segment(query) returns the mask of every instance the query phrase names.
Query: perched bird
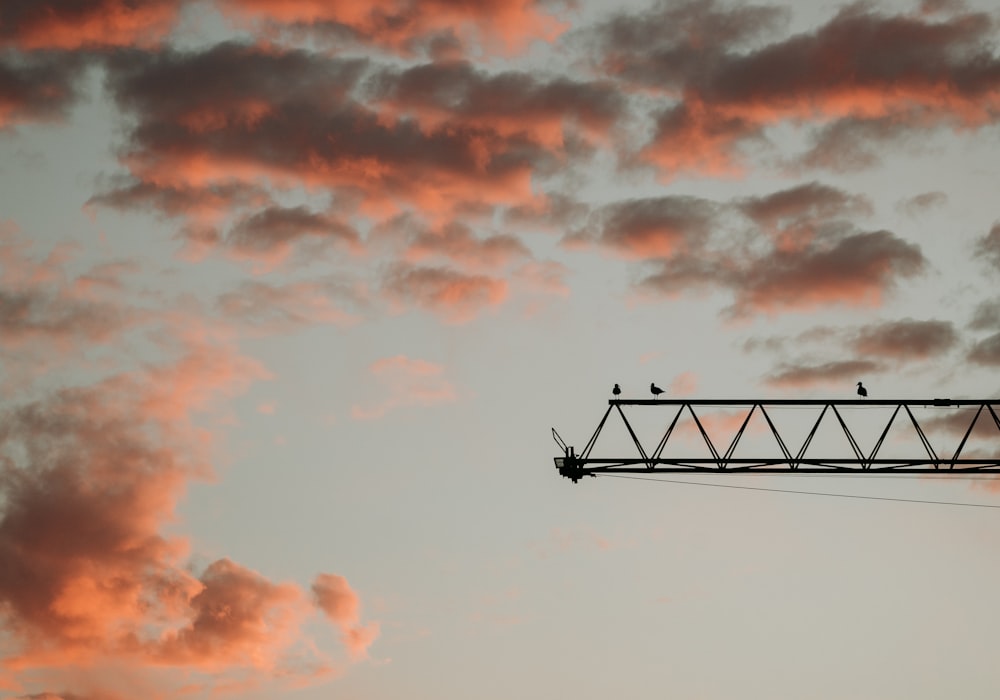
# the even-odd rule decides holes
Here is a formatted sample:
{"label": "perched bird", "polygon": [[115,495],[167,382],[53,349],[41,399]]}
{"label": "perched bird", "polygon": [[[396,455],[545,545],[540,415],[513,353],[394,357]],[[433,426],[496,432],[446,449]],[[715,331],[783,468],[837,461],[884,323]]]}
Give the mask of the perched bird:
{"label": "perched bird", "polygon": [[655,383],[650,383],[650,390],[654,398],[658,398],[659,395],[663,393],[663,390],[655,385]]}
{"label": "perched bird", "polygon": [[861,384],[863,383],[859,381],[857,384],[857,394],[862,398],[866,398],[868,394],[867,389]]}
{"label": "perched bird", "polygon": [[621,394],[621,390],[620,385],[616,383],[613,388],[612,392],[615,397],[617,398]]}

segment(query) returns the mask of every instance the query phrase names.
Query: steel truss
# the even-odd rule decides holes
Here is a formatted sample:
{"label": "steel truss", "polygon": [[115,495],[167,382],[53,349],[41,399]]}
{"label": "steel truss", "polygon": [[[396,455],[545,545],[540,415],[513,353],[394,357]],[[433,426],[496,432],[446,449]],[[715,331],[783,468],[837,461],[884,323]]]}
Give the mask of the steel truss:
{"label": "steel truss", "polygon": [[[673,473],[818,473],[829,474],[860,473],[899,474],[928,473],[960,475],[969,473],[1000,472],[1000,456],[962,456],[969,438],[979,419],[992,420],[1000,436],[1000,418],[995,407],[1000,406],[1000,399],[972,400],[933,399],[929,400],[844,400],[840,401],[780,399],[772,400],[716,400],[704,399],[624,400],[612,399],[592,436],[579,454],[561,438],[553,427],[552,434],[564,454],[554,460],[560,474],[576,482],[583,476],[616,473],[668,472]],[[961,408],[976,409],[957,448],[951,456],[940,456],[935,451],[910,407]],[[840,408],[859,407],[895,407],[874,447],[865,454],[845,422]],[[622,406],[641,406],[676,410],[654,449],[650,450],[643,446],[623,410]],[[741,407],[748,410],[741,425],[725,450],[720,450],[713,442],[695,408]],[[793,451],[780,433],[767,410],[778,407],[792,407],[820,411],[801,447]],[[918,457],[902,459],[878,457],[891,426],[900,414],[910,421],[925,453]],[[620,417],[637,450],[637,455],[630,457],[592,457],[597,440],[613,411]],[[781,455],[756,458],[734,457],[735,452],[753,415],[758,412],[765,421]],[[806,454],[822,422],[829,415],[834,416],[853,451],[853,456],[815,458]],[[703,458],[671,457],[668,449],[671,436],[686,411],[691,417],[712,457]],[[1000,452],[999,444],[993,448]]]}

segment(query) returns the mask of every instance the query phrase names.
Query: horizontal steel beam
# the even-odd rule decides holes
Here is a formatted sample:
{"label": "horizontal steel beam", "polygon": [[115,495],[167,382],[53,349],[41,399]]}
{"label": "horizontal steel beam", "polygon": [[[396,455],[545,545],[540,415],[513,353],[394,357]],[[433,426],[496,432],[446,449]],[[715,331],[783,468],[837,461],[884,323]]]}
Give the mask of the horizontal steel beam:
{"label": "horizontal steel beam", "polygon": [[772,406],[899,406],[974,407],[988,404],[1000,406],[1000,399],[936,399],[844,399],[840,400],[818,399],[610,399],[607,403],[611,406],[682,406],[686,405],[697,406],[741,406],[750,407],[755,405]]}
{"label": "horizontal steel beam", "polygon": [[[1000,417],[995,406],[1000,406],[1000,399],[818,399],[665,399],[610,399],[608,408],[590,439],[579,453],[565,443],[553,429],[553,435],[565,455],[554,460],[559,473],[575,481],[583,476],[619,472],[632,473],[655,472],[716,474],[783,473],[845,474],[930,474],[959,476],[970,473],[1000,473]],[[953,409],[976,408],[956,449],[949,455],[938,454],[910,407],[924,407]],[[895,407],[877,442],[869,449],[860,445],[838,408],[875,407]],[[631,406],[672,407],[676,410],[655,447],[643,444],[622,409]],[[812,428],[800,446],[792,449],[767,410],[775,407],[794,408],[820,408]],[[747,410],[742,424],[727,446],[714,444],[696,409],[706,408],[739,407]],[[755,411],[759,412],[775,441],[775,454],[756,457],[735,457],[736,450]],[[609,418],[621,420],[635,446],[636,456],[596,457],[591,454]],[[878,456],[896,418],[909,424],[919,442],[919,457],[889,458]],[[700,434],[711,457],[671,456],[671,439],[683,414],[688,415]],[[808,455],[809,449],[823,420],[836,422],[850,446],[851,455],[845,456],[830,455],[821,458]],[[989,456],[981,457],[962,454],[980,418],[995,427],[997,440],[988,447]]]}

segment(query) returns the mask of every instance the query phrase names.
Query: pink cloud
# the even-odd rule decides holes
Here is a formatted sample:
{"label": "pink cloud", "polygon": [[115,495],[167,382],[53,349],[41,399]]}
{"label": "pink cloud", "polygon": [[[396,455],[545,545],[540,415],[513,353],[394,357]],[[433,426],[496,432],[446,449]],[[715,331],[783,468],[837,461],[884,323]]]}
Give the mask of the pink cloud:
{"label": "pink cloud", "polygon": [[470,275],[449,268],[437,267],[422,267],[399,264],[389,271],[383,286],[383,294],[393,304],[402,308],[412,305],[436,313],[449,323],[464,323],[472,320],[481,310],[501,304],[507,297],[508,285],[506,281],[485,275]]}
{"label": "pink cloud", "polygon": [[382,385],[388,396],[373,406],[354,405],[351,410],[352,416],[357,419],[370,419],[381,418],[389,412],[404,407],[423,406],[427,407],[456,401],[458,397],[455,387],[444,375],[445,368],[441,365],[418,359],[412,359],[402,355],[377,360],[370,367],[370,372],[379,384]]}
{"label": "pink cloud", "polygon": [[[116,319],[135,319],[165,360],[75,386],[42,393],[45,386],[27,384],[0,415],[0,571],[0,621],[5,631],[5,658],[0,664],[0,685],[34,688],[40,679],[73,678],[75,671],[121,666],[165,689],[148,697],[171,697],[195,671],[208,687],[220,687],[233,680],[282,676],[300,682],[333,667],[328,653],[316,645],[303,628],[313,612],[299,584],[276,583],[224,557],[200,571],[189,563],[193,546],[187,538],[166,534],[189,482],[212,477],[218,437],[210,428],[219,426],[226,401],[269,374],[260,363],[237,352],[228,342],[230,331],[191,313],[165,309],[142,310],[129,304],[129,278],[137,268],[129,262],[105,262],[74,276],[67,274],[76,252],[72,246],[58,246],[45,256],[35,256],[30,243],[9,226],[0,239],[0,265],[3,269],[0,311],[9,358],[13,359],[64,344],[54,355],[57,365],[71,357],[78,372],[88,351],[121,339],[128,325]],[[94,310],[115,310],[114,323],[98,323]],[[96,682],[93,697],[113,697]],[[366,630],[359,630],[349,642],[355,650]]]}
{"label": "pink cloud", "polygon": [[570,269],[561,263],[549,260],[541,261],[527,261],[516,269],[514,275],[516,279],[528,289],[535,290],[551,295],[566,297],[570,296],[570,289],[566,281]]}
{"label": "pink cloud", "polygon": [[869,199],[814,182],[766,195],[719,202],[677,195],[626,200],[605,205],[592,212],[586,225],[564,237],[563,244],[571,248],[592,245],[641,264],[638,291],[649,296],[670,296],[716,289],[730,291],[734,301],[725,313],[732,318],[806,310],[827,305],[878,306],[900,280],[923,273],[927,262],[919,247],[887,231],[860,231],[851,219],[871,213]]}
{"label": "pink cloud", "polygon": [[203,187],[190,186],[180,183],[173,185],[159,186],[154,183],[123,178],[112,180],[108,189],[91,197],[85,206],[89,209],[99,205],[125,211],[139,209],[153,211],[164,218],[181,218],[204,225],[214,224],[227,217],[231,212],[250,207],[261,208],[272,203],[270,195],[260,187],[249,183],[231,182],[214,183]]}
{"label": "pink cloud", "polygon": [[386,243],[392,245],[404,259],[412,263],[421,263],[427,261],[451,261],[471,270],[495,270],[503,268],[515,261],[531,257],[529,249],[519,238],[511,234],[498,234],[477,236],[472,227],[461,221],[452,221],[436,226],[430,226],[415,216],[409,214],[395,217],[378,225],[373,232],[372,239],[377,243]]}
{"label": "pink cloud", "polygon": [[[198,574],[186,564],[192,546],[187,539],[163,534],[189,481],[211,475],[211,437],[193,422],[193,413],[204,413],[216,399],[241,390],[260,374],[258,365],[222,348],[193,347],[178,363],[110,377],[92,386],[66,390],[4,412],[0,433],[0,485],[6,495],[0,513],[0,608],[10,651],[3,666],[13,674],[60,670],[124,663],[138,674],[162,667],[204,673],[206,686],[223,686],[233,678],[278,675],[299,681],[312,678],[332,663],[302,629],[312,612],[303,589],[293,582],[277,583],[229,559],[218,559]],[[377,627],[351,628],[344,641],[352,655],[369,644]],[[166,675],[163,682],[177,690],[181,676]]]}
{"label": "pink cloud", "polygon": [[284,261],[296,247],[303,248],[307,243],[313,258],[325,247],[337,246],[353,254],[361,254],[363,250],[360,237],[353,227],[330,214],[314,212],[303,206],[291,207],[272,206],[242,218],[234,224],[225,237],[224,244],[233,257],[257,260],[271,269]]}
{"label": "pink cloud", "polygon": [[285,332],[319,324],[350,326],[358,322],[359,317],[343,308],[363,304],[363,299],[354,289],[338,283],[321,281],[304,281],[280,285],[257,281],[245,281],[235,289],[220,295],[217,301],[217,308],[228,321],[243,327],[247,332],[264,333]]}
{"label": "pink cloud", "polygon": [[379,624],[359,625],[361,601],[345,578],[338,575],[321,573],[316,576],[311,588],[315,604],[319,607],[331,622],[340,627],[345,645],[355,658],[365,657],[368,649],[377,637],[379,632]]}
{"label": "pink cloud", "polygon": [[75,274],[68,271],[78,256],[78,248],[70,245],[57,245],[45,254],[37,255],[31,240],[12,225],[0,226],[0,349],[5,350],[3,386],[9,391],[13,387],[22,387],[50,371],[56,365],[72,357],[81,367],[89,360],[86,350],[99,348],[108,349],[121,342],[129,332],[150,322],[155,313],[126,304],[123,300],[126,281],[138,268],[132,261],[114,261],[98,264]]}
{"label": "pink cloud", "polygon": [[817,237],[822,235],[822,227],[833,221],[872,214],[873,209],[870,199],[861,195],[851,195],[841,190],[816,182],[812,182],[761,197],[749,197],[738,202],[737,207],[773,239],[775,246],[781,250],[801,250],[808,247]]}
{"label": "pink cloud", "polygon": [[739,278],[739,292],[731,313],[736,316],[759,312],[770,313],[787,310],[805,310],[831,304],[854,306],[877,306],[882,303],[884,293],[900,278],[915,276],[924,270],[926,261],[917,245],[906,242],[886,231],[853,233],[794,253],[780,251],[754,262]]}
{"label": "pink cloud", "polygon": [[693,372],[689,371],[685,371],[674,377],[669,386],[671,394],[680,397],[693,395],[697,389],[698,383],[698,376]]}
{"label": "pink cloud", "polygon": [[669,258],[686,251],[703,247],[705,241],[710,235],[721,207],[710,201],[689,196],[670,195],[662,197],[626,200],[605,206],[593,213],[587,227],[566,237],[565,242],[571,246],[593,242],[628,259]]}

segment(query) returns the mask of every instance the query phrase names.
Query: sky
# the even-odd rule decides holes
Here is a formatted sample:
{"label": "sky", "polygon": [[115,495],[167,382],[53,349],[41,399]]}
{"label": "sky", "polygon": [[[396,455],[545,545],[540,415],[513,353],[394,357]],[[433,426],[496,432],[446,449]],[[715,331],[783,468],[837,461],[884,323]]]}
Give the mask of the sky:
{"label": "sky", "polygon": [[[671,398],[853,398],[859,380],[876,399],[989,398],[1000,393],[1000,48],[1000,14],[990,1],[767,2],[600,0],[2,0],[0,29],[0,697],[22,700],[247,699],[685,698],[710,700],[995,698],[1000,646],[1000,487],[976,478],[715,477],[759,491],[607,478],[572,483],[555,472],[552,427],[577,448],[587,443],[617,382],[626,398],[647,398],[653,381]],[[925,428],[939,454],[955,449],[969,413],[927,408]],[[886,423],[875,408],[844,411],[863,448]],[[640,437],[655,442],[671,415],[656,407],[633,407]],[[725,445],[741,415],[721,410],[706,419],[710,434]],[[812,496],[790,490],[987,506],[983,508]],[[999,432],[984,423],[971,435],[970,451],[995,451]],[[609,428],[593,456],[622,457],[626,436]],[[900,428],[884,449],[912,456],[913,438]],[[824,427],[817,449],[841,450],[843,437]],[[780,414],[794,435],[809,419],[794,409]],[[698,445],[689,423],[678,441]]]}

